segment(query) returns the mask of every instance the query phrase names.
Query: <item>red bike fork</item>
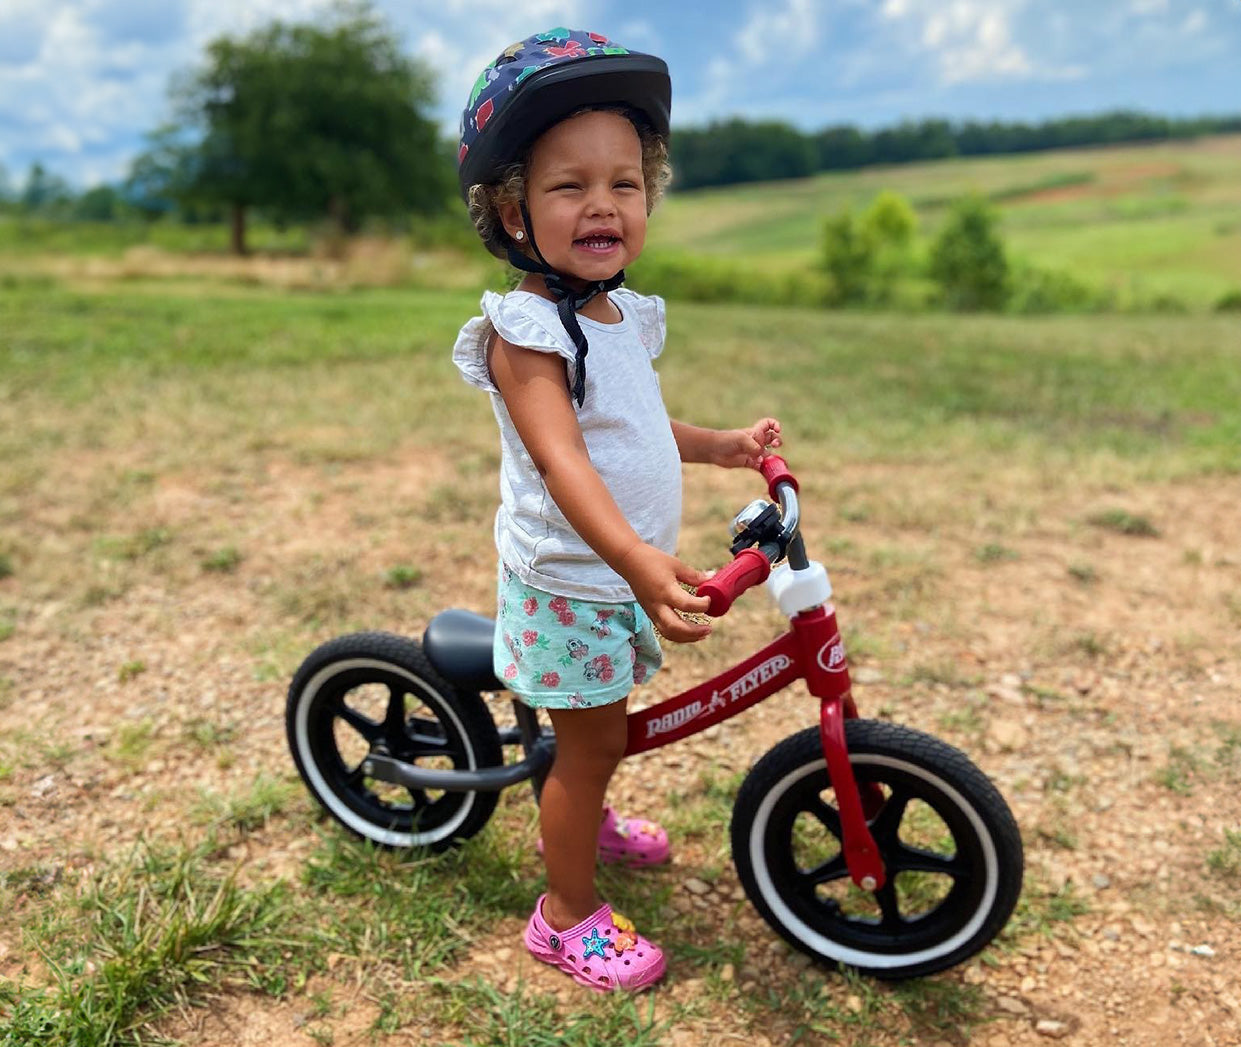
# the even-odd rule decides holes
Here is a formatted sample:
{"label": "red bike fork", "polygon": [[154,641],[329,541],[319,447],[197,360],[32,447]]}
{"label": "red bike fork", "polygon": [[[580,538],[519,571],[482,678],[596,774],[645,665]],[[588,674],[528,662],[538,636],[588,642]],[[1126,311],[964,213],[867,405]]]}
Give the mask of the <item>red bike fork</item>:
{"label": "red bike fork", "polygon": [[800,660],[810,692],[820,699],[820,737],[830,780],[835,793],[841,821],[843,855],[852,880],[861,890],[876,891],[887,882],[884,864],[868,825],[885,803],[882,792],[876,783],[865,783],[859,788],[849,757],[845,735],[845,720],[857,717],[843,644],[837,625],[834,608],[829,605],[797,615],[791,624],[798,639]]}

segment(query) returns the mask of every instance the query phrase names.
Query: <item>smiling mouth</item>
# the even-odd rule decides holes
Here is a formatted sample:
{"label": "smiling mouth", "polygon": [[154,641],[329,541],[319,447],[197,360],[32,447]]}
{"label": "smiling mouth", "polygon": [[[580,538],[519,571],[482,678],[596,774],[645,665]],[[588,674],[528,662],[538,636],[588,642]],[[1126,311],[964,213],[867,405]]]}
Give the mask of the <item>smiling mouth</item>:
{"label": "smiling mouth", "polygon": [[603,235],[580,238],[574,241],[574,245],[588,250],[597,251],[604,251],[609,249],[620,243],[619,237]]}

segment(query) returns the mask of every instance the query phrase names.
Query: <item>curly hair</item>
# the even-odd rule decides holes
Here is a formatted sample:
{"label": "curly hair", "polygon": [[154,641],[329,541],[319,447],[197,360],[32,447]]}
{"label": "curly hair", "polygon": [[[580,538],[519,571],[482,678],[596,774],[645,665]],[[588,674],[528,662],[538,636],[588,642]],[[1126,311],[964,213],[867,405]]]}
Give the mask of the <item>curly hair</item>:
{"label": "curly hair", "polygon": [[[520,251],[524,246],[515,243],[505,230],[500,215],[500,208],[503,204],[521,202],[525,197],[525,182],[532,145],[526,149],[521,159],[507,166],[497,182],[471,185],[468,194],[468,213],[476,231],[489,251],[499,259],[507,259],[508,248],[515,245]],[[639,113],[624,107],[612,106],[591,106],[574,111],[566,120],[590,111],[615,112],[629,119],[638,133],[642,152],[642,167],[648,217],[662,196],[671,177],[667,138],[656,133]]]}

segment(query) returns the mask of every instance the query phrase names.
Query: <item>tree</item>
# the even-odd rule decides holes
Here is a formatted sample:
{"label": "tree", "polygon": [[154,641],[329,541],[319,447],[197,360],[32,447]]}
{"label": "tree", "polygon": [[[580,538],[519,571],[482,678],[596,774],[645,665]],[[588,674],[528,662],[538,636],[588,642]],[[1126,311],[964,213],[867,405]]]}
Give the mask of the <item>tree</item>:
{"label": "tree", "polygon": [[85,191],[73,204],[72,215],[75,219],[89,221],[112,221],[116,219],[122,198],[114,186],[102,184]]}
{"label": "tree", "polygon": [[367,3],[346,3],[334,8],[326,25],[273,23],[242,38],[222,37],[209,44],[207,66],[172,91],[185,128],[196,133],[196,143],[184,155],[174,184],[182,201],[226,206],[232,212],[233,250],[244,253],[246,209],[257,206],[284,220],[329,215],[341,232],[355,231],[365,216],[440,209],[449,195],[451,167],[445,163],[434,122],[426,114],[433,100],[432,77],[419,62],[402,55],[393,33]]}
{"label": "tree", "polygon": [[1009,293],[1009,267],[1003,244],[995,228],[995,212],[985,198],[976,193],[960,198],[953,206],[945,224],[932,244],[930,272],[939,285],[944,301],[952,308],[962,310],[1000,309],[1004,304]]}
{"label": "tree", "polygon": [[908,201],[901,195],[891,191],[883,191],[875,198],[858,219],[846,209],[825,221],[823,234],[822,265],[831,277],[830,300],[835,304],[889,301],[897,278],[910,267],[912,242],[917,226],[917,217]]}
{"label": "tree", "polygon": [[121,190],[126,203],[148,219],[154,220],[174,210],[179,200],[189,200],[193,192],[195,167],[194,160],[195,144],[180,127],[168,124],[146,135],[148,147],[132,161],[129,173]]}
{"label": "tree", "polygon": [[908,200],[896,192],[885,190],[876,196],[861,217],[859,224],[860,234],[871,242],[873,255],[872,278],[869,297],[876,301],[885,302],[890,301],[896,280],[910,268],[912,242],[917,229],[917,216]]}
{"label": "tree", "polygon": [[72,201],[72,192],[67,182],[61,177],[46,170],[41,163],[36,162],[32,166],[18,198],[19,208],[28,213],[45,213],[62,210]]}
{"label": "tree", "polygon": [[833,304],[845,304],[865,301],[870,291],[871,277],[875,259],[874,241],[864,233],[850,211],[842,210],[836,215],[828,218],[824,225],[822,264],[832,279],[830,299]]}

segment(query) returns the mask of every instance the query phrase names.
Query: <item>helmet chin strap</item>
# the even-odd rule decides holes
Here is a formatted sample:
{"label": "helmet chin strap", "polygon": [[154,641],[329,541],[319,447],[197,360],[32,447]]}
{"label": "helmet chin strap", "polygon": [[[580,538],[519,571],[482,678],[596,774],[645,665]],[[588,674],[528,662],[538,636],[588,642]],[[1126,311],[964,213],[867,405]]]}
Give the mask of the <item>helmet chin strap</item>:
{"label": "helmet chin strap", "polygon": [[575,314],[599,294],[608,292],[620,286],[626,276],[623,269],[607,280],[590,282],[580,291],[569,286],[567,276],[551,268],[536,244],[532,223],[524,199],[520,205],[528,242],[536,257],[537,262],[517,250],[510,244],[507,249],[508,260],[516,269],[542,276],[557,305],[558,314],[576,349],[573,381],[570,388],[579,408],[583,405],[585,394],[586,356],[590,347]]}

